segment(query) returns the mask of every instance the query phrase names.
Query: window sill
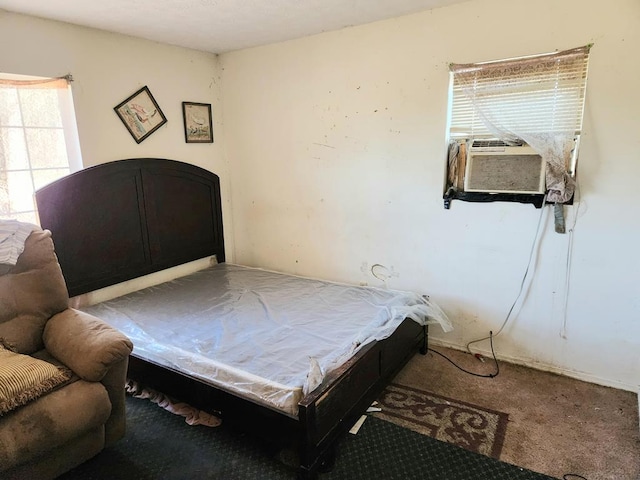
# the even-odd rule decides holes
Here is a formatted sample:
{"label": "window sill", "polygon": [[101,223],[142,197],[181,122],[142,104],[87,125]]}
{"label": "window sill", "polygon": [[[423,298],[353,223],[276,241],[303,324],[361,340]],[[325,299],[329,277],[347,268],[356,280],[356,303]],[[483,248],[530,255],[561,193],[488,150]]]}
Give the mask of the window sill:
{"label": "window sill", "polygon": [[521,194],[468,192],[456,191],[451,188],[443,195],[445,209],[450,209],[451,200],[460,200],[470,202],[480,202],[484,203],[500,201],[505,202],[515,202],[529,204],[533,204],[536,208],[540,208],[544,205],[545,198],[545,194]]}

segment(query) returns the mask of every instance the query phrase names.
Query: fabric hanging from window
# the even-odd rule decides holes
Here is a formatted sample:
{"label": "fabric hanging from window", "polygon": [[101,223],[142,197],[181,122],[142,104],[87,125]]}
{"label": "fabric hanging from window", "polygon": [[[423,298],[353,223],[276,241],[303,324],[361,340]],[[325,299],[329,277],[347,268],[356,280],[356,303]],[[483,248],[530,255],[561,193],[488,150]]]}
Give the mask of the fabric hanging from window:
{"label": "fabric hanging from window", "polygon": [[15,76],[8,76],[8,78],[0,78],[0,88],[4,87],[17,88],[36,88],[40,89],[49,88],[57,88],[66,89],[71,81],[73,81],[72,75],[69,74],[61,77],[49,78],[43,78],[24,80],[12,77],[17,77]]}
{"label": "fabric hanging from window", "polygon": [[546,163],[547,201],[562,203],[568,201],[574,193],[575,184],[571,153],[581,132],[585,98],[588,58],[591,45],[565,51],[501,61],[469,64],[451,64],[450,69],[453,75],[453,100],[450,138],[498,138],[509,144],[514,144],[523,139],[542,156]]}

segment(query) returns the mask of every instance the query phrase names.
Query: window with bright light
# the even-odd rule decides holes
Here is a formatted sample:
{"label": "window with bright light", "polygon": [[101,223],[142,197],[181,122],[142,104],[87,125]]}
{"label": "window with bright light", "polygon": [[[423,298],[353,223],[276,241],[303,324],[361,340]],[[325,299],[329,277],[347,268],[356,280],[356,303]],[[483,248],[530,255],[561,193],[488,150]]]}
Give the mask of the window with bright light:
{"label": "window with bright light", "polygon": [[449,151],[445,197],[476,201],[506,200],[511,201],[565,203],[573,196],[585,99],[590,45],[575,49],[512,59],[470,64],[454,64],[450,65],[451,75],[449,129]]}
{"label": "window with bright light", "polygon": [[30,77],[0,73],[0,217],[38,224],[35,191],[49,183],[81,168],[81,158],[70,82],[70,78],[50,78]]}

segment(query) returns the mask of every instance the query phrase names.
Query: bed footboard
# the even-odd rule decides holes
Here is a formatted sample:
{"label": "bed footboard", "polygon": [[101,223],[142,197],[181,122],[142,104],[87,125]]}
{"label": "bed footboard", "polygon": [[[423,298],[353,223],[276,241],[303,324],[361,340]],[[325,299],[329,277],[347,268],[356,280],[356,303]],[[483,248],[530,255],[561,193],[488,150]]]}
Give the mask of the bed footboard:
{"label": "bed footboard", "polygon": [[346,433],[377,397],[391,380],[417,351],[426,352],[427,328],[406,319],[390,338],[366,346],[355,356],[338,370],[327,376],[322,385],[301,400],[299,404],[299,419],[301,430],[301,436],[299,450],[300,464],[299,479],[311,479],[316,477],[318,471],[332,461],[335,445],[341,436]]}

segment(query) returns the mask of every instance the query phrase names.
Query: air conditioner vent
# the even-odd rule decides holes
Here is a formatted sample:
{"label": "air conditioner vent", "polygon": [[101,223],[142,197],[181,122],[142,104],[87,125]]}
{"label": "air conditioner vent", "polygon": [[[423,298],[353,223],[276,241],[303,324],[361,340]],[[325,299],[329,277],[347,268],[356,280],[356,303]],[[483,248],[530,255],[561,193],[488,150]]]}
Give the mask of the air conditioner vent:
{"label": "air conditioner vent", "polygon": [[472,148],[489,147],[501,147],[520,146],[524,146],[524,141],[520,140],[514,143],[509,144],[501,140],[483,140],[475,139],[472,144]]}
{"label": "air conditioner vent", "polygon": [[541,194],[545,192],[545,163],[540,155],[529,146],[483,146],[475,147],[475,142],[468,154],[465,172],[464,189],[468,192],[503,193]]}

